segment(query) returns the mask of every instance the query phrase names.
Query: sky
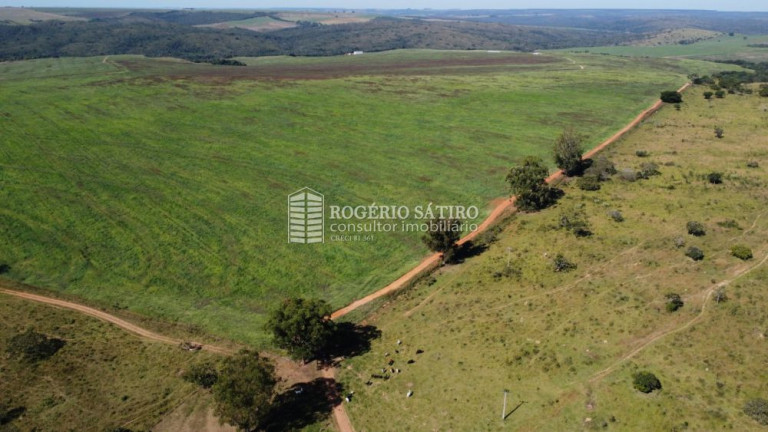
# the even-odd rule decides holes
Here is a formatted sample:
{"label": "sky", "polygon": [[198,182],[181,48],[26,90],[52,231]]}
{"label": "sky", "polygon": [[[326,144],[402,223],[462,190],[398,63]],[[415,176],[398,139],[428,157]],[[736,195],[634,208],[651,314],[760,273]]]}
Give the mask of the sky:
{"label": "sky", "polygon": [[427,8],[438,9],[518,9],[537,8],[579,9],[592,8],[625,9],[687,9],[733,11],[768,11],[768,2],[763,0],[646,0],[641,3],[636,0],[454,0],[217,0],[74,0],[0,0],[0,6],[59,7],[123,7],[146,8],[230,8],[253,9],[282,8],[332,8],[355,9],[423,9]]}

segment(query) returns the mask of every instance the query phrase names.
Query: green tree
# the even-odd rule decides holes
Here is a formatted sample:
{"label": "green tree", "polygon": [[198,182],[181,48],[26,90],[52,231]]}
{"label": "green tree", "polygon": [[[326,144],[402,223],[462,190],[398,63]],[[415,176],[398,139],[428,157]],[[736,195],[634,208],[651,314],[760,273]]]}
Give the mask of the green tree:
{"label": "green tree", "polygon": [[644,371],[633,374],[633,384],[634,388],[644,393],[649,393],[655,390],[658,390],[662,388],[662,386],[659,380],[653,373]]}
{"label": "green tree", "polygon": [[218,381],[218,372],[215,365],[210,362],[201,362],[193,365],[182,374],[182,378],[186,381],[196,384],[204,388],[210,388]]}
{"label": "green tree", "polygon": [[511,168],[506,178],[510,186],[511,193],[514,195],[520,195],[545,184],[545,180],[549,173],[541,158],[530,156],[524,159],[521,165]]}
{"label": "green tree", "polygon": [[528,157],[523,160],[521,165],[510,169],[506,179],[510,186],[511,193],[517,196],[516,205],[520,210],[527,211],[534,211],[542,209],[554,203],[562,193],[559,189],[553,188],[548,186],[545,181],[549,172],[540,157]]}
{"label": "green tree", "polygon": [[422,240],[432,252],[438,252],[443,254],[443,262],[452,262],[455,257],[457,245],[456,244],[460,237],[461,233],[460,229],[461,225],[461,221],[454,219],[442,219],[436,218],[429,223],[430,229],[423,235]]}
{"label": "green tree", "polygon": [[243,431],[250,431],[259,427],[268,414],[274,397],[277,380],[275,376],[274,366],[268,359],[261,357],[255,352],[244,350],[234,356],[225,360],[216,383],[213,388],[213,392],[215,403],[215,412],[222,422],[228,423]]}
{"label": "green tree", "polygon": [[554,149],[554,159],[557,166],[565,172],[565,174],[570,176],[578,173],[583,169],[582,157],[583,149],[582,145],[583,137],[575,132],[572,128],[567,128],[559,135],[555,142]]}
{"label": "green tree", "polygon": [[662,102],[669,103],[682,103],[682,95],[678,92],[673,90],[671,91],[665,91],[661,92],[660,98]]}
{"label": "green tree", "polygon": [[308,300],[299,298],[288,298],[279,307],[272,311],[265,326],[267,330],[273,334],[275,345],[288,351],[292,357],[306,361],[324,355],[336,330],[335,324],[330,318],[332,310],[329,304],[323,300],[315,299]]}

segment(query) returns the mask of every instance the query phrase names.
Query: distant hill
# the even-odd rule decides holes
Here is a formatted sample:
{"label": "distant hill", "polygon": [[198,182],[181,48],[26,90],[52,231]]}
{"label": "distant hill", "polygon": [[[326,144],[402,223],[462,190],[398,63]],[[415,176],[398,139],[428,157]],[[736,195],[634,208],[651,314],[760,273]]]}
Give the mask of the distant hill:
{"label": "distant hill", "polygon": [[377,51],[406,48],[457,49],[496,49],[525,51],[582,46],[610,45],[632,39],[629,35],[609,32],[515,26],[496,23],[454,22],[441,22],[407,19],[379,18],[363,23],[342,24],[329,26],[314,24],[262,34],[238,29],[219,30],[150,20],[146,17],[132,14],[120,19],[95,20],[88,22],[46,22],[24,26],[0,25],[0,59],[7,60],[64,56],[88,56],[114,54],[143,54],[149,56],[168,56],[197,60],[237,56],[294,55],[313,56],[336,55],[356,50]]}
{"label": "distant hill", "polygon": [[0,23],[5,24],[29,24],[39,22],[55,20],[60,21],[80,21],[84,20],[83,18],[67,16],[57,14],[38,11],[33,9],[10,7],[0,7]]}

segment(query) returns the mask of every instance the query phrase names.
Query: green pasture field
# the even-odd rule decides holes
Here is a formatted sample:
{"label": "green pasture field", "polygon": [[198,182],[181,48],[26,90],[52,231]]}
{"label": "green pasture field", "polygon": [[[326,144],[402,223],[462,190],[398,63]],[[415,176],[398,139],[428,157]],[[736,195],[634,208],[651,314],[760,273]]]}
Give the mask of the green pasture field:
{"label": "green pasture field", "polygon": [[[517,214],[487,251],[459,265],[446,267],[413,288],[392,297],[365,319],[383,332],[369,353],[341,363],[341,381],[356,397],[346,406],[357,431],[418,431],[431,430],[490,431],[663,430],[667,431],[764,430],[763,426],[743,413],[744,403],[755,397],[768,398],[766,363],[768,245],[768,99],[756,95],[730,95],[710,102],[703,99],[704,86],[686,90],[680,111],[668,105],[603,154],[622,171],[636,172],[643,163],[655,163],[660,175],[632,182],[616,175],[596,192],[581,191],[572,180],[563,185],[566,194],[556,206],[535,214]],[[661,380],[662,390],[643,395],[632,387],[632,373],[649,370]],[[563,216],[569,217],[583,211],[591,236],[579,238],[559,227]],[[577,266],[570,272],[554,272],[553,262],[558,253]],[[685,305],[674,313],[666,310],[666,294],[679,293]],[[732,245],[748,246],[755,256],[745,262],[731,255]],[[705,226],[706,236],[688,235],[687,222],[696,220]],[[695,262],[684,254],[691,245],[704,251],[704,260]],[[510,391],[505,422],[501,421],[503,390]],[[708,176],[715,171],[722,174],[722,184],[709,183]],[[716,302],[715,289],[722,288],[726,298]],[[715,138],[715,125],[724,129],[724,138]],[[625,220],[615,221],[610,212],[619,211]]]}
{"label": "green pasture field", "polygon": [[757,62],[768,61],[768,48],[751,46],[750,45],[768,44],[768,35],[745,35],[737,34],[733,36],[724,35],[686,45],[680,44],[674,44],[655,46],[619,46],[593,47],[557,50],[561,52],[577,52],[639,57],[656,57],[687,58],[707,60],[743,60]]}
{"label": "green pasture field", "polygon": [[[130,56],[51,59],[0,63],[0,224],[2,277],[85,299],[102,307],[113,307],[174,322],[196,325],[208,332],[262,347],[268,343],[262,328],[265,313],[286,296],[321,297],[340,307],[389,283],[417,263],[427,252],[418,233],[376,234],[371,241],[332,241],[328,232],[325,244],[303,245],[287,243],[287,195],[307,185],[326,195],[326,205],[476,205],[486,215],[491,200],[507,194],[503,178],[510,167],[527,154],[549,158],[552,141],[563,128],[572,126],[586,135],[588,147],[611,135],[659,97],[659,91],[680,87],[690,72],[707,73],[732,66],[686,60],[611,58],[605,56],[406,51],[325,59],[274,58],[254,61],[254,67],[227,67]],[[492,59],[475,65],[477,55]]]}
{"label": "green pasture field", "polygon": [[[173,346],[144,341],[111,325],[75,312],[63,310],[4,295],[0,295],[0,381],[0,405],[3,417],[9,411],[23,409],[23,414],[8,424],[3,423],[2,430],[46,430],[103,431],[121,427],[137,430],[149,430],[185,401],[194,400],[207,406],[210,402],[210,395],[196,386],[182,380],[179,375],[189,365],[206,360],[217,361],[217,356],[204,352],[190,353]],[[51,357],[31,365],[15,357],[9,357],[5,351],[10,338],[29,329],[66,341],[64,347]]]}

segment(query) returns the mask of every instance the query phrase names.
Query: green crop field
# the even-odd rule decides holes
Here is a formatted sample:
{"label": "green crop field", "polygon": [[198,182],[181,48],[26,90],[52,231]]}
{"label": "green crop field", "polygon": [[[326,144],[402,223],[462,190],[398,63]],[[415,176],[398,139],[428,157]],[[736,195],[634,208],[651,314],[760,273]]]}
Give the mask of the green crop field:
{"label": "green crop field", "polygon": [[[685,92],[681,111],[667,106],[602,155],[615,163],[620,172],[594,192],[581,191],[573,181],[562,186],[567,194],[557,205],[540,213],[515,215],[487,251],[459,265],[445,267],[428,279],[386,301],[365,320],[382,330],[382,336],[365,355],[342,362],[341,380],[356,396],[346,406],[357,431],[492,430],[541,431],[590,430],[637,431],[765,430],[741,410],[749,399],[768,397],[766,362],[768,247],[768,99],[753,95],[731,95],[707,102],[701,94],[708,88],[696,87]],[[646,395],[632,388],[632,373],[649,370],[661,380],[662,389]],[[592,235],[580,238],[560,228],[564,215],[571,220],[581,212]],[[645,180],[631,180],[644,163],[654,163],[660,174]],[[577,266],[570,272],[554,272],[553,261],[559,253]],[[666,294],[679,293],[685,305],[674,313],[666,310]],[[753,258],[743,261],[730,254],[735,244],[752,248]],[[701,237],[687,234],[687,222],[699,221],[707,232]],[[696,262],[684,255],[689,247],[701,248],[704,259]],[[502,422],[502,394],[507,389],[510,399]],[[714,171],[722,174],[721,185],[707,180]],[[715,138],[714,126],[723,127],[723,139]],[[624,221],[616,221],[611,212],[619,211]],[[716,302],[716,289],[726,295]]]}
{"label": "green crop field", "polygon": [[615,55],[622,56],[651,57],[692,58],[711,60],[743,60],[757,62],[768,61],[768,47],[749,46],[753,45],[765,45],[768,41],[768,35],[743,35],[737,34],[733,36],[724,35],[690,44],[673,44],[654,46],[618,46],[596,47],[556,50],[563,52],[571,52],[576,51],[580,52]]}
{"label": "green crop field", "polygon": [[[204,419],[211,396],[196,386],[182,380],[179,375],[189,365],[206,360],[217,361],[216,356],[205,352],[189,353],[176,347],[144,341],[111,325],[77,313],[2,295],[0,306],[0,413],[3,417],[2,431],[58,430],[103,431],[123,426],[135,430],[149,430],[183,403],[187,406],[200,405]],[[53,338],[63,339],[67,343],[52,357],[29,365],[17,357],[10,357],[6,351],[9,339],[27,329],[32,329]],[[5,418],[8,412],[16,412],[11,421]],[[161,427],[153,430],[181,430]],[[190,421],[198,416],[187,413]]]}
{"label": "green crop field", "polygon": [[339,307],[390,282],[419,261],[427,252],[417,233],[379,234],[369,241],[300,245],[287,243],[287,195],[307,185],[325,194],[327,205],[477,205],[484,215],[492,199],[505,195],[504,176],[509,167],[526,154],[549,156],[551,141],[567,125],[587,135],[591,147],[614,132],[657,98],[660,90],[680,87],[690,72],[707,73],[732,66],[685,60],[610,58],[603,56],[409,51],[327,59],[272,58],[248,67],[224,67],[131,56],[53,59],[0,63],[0,224],[2,277],[75,296],[105,307],[127,308],[136,313],[199,326],[212,333],[260,346],[267,342],[262,327],[264,313],[286,295],[321,297]]}

